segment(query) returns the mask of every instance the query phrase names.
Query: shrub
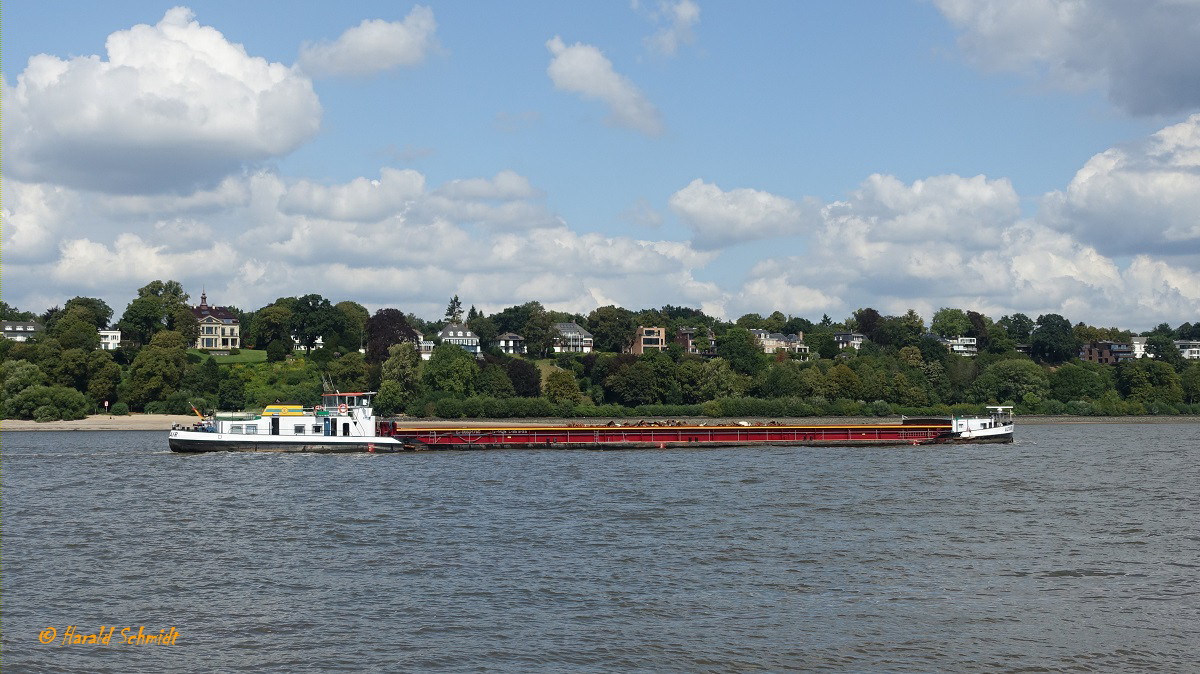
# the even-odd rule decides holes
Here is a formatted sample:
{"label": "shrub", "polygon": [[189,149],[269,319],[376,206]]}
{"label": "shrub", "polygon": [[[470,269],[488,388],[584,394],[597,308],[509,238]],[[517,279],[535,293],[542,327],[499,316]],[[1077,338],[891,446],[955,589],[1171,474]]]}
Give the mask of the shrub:
{"label": "shrub", "polygon": [[457,399],[448,397],[437,401],[434,406],[435,416],[446,419],[453,418],[460,418],[464,416],[464,411],[463,402]]}
{"label": "shrub", "polygon": [[10,398],[5,404],[5,415],[11,418],[42,420],[46,421],[62,419],[67,420],[83,419],[94,407],[94,403],[82,393],[71,387],[35,385],[26,388]]}
{"label": "shrub", "polygon": [[119,401],[112,405],[110,409],[110,414],[117,416],[125,416],[129,414],[129,408],[128,404],[122,401]]}
{"label": "shrub", "polygon": [[57,408],[49,405],[44,405],[37,408],[33,413],[35,421],[41,423],[60,420],[61,416]]}

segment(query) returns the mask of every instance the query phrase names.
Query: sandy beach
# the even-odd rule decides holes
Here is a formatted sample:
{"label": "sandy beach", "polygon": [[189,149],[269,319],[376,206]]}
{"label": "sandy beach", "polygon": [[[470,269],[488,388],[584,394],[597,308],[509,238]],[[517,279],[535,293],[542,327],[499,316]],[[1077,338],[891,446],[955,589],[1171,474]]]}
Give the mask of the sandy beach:
{"label": "sandy beach", "polygon": [[[74,421],[37,422],[25,420],[0,420],[0,432],[7,431],[167,431],[175,424],[189,426],[197,420],[194,415],[164,415],[134,414],[126,416],[113,416],[101,414]],[[1045,416],[1030,415],[1017,417],[1017,425],[1137,423],[1142,424],[1169,423],[1200,423],[1200,416],[1081,417],[1077,416]],[[551,419],[547,418],[486,420],[480,419],[451,420],[404,418],[402,422],[415,426],[530,426],[567,424],[588,425],[606,425],[610,419]],[[708,425],[739,422],[758,423],[771,421],[792,425],[816,425],[893,423],[899,420],[895,417],[816,417],[767,419],[745,418],[699,418],[677,418],[680,422]],[[615,420],[622,423],[636,423],[639,418],[632,417]]]}

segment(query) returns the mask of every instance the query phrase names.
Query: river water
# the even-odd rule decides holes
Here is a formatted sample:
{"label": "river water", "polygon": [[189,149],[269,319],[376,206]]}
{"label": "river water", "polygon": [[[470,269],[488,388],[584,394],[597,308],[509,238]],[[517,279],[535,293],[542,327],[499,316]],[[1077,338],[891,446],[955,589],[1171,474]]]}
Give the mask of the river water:
{"label": "river water", "polygon": [[[12,671],[619,671],[835,670],[840,671],[1195,671],[1200,655],[1200,424],[1019,426],[1012,446],[581,451],[526,450],[353,456],[217,454],[171,455],[163,432],[4,432],[3,436],[3,666]],[[155,635],[174,627],[175,644],[121,644],[123,628]],[[115,626],[110,644],[62,643],[71,625],[78,636]]]}

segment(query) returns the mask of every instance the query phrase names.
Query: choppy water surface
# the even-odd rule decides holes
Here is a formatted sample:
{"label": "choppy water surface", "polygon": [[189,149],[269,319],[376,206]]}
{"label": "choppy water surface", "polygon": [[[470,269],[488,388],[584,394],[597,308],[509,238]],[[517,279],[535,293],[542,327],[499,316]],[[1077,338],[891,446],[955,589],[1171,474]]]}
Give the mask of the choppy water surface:
{"label": "choppy water surface", "polygon": [[[534,670],[743,670],[1032,671],[1191,670],[1200,659],[1200,424],[1023,426],[1013,446],[930,448],[787,448],[592,452],[528,451],[360,456],[222,454],[183,456],[167,453],[165,433],[3,433],[3,665],[11,669],[99,671]],[[153,633],[173,625],[180,634],[174,646],[119,646],[121,627]],[[68,624],[85,634],[115,624],[118,633],[109,646],[58,645]],[[38,643],[45,628],[57,628],[55,644]]]}

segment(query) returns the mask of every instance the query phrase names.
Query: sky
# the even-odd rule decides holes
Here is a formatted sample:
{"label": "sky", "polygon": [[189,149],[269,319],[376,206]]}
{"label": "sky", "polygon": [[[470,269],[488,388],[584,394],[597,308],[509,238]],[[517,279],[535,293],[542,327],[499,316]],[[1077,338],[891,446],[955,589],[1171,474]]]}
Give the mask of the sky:
{"label": "sky", "polygon": [[868,305],[888,315],[956,307],[990,315],[1060,313],[1075,322],[1137,330],[1200,321],[1200,0],[841,0],[757,3],[675,0],[485,3],[214,1],[185,5],[133,0],[111,3],[6,3],[3,9],[3,178],[2,299],[38,313],[78,295],[103,298],[119,316],[140,287],[155,279],[177,279],[197,299],[254,310],[280,297],[314,293],[439,319],[452,295],[488,313],[535,299],[556,310],[584,313],[610,303],[636,310],[670,304],[694,307],[730,321],[750,311],[839,320]]}

